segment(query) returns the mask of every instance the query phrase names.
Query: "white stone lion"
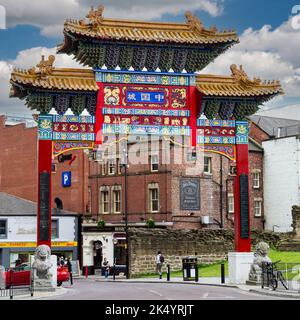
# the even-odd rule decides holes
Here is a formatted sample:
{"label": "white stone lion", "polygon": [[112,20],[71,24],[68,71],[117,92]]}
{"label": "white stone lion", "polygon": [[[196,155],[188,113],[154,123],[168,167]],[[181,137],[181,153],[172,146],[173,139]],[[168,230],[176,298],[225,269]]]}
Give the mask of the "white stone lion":
{"label": "white stone lion", "polygon": [[52,278],[52,274],[50,270],[52,266],[51,259],[51,250],[49,246],[45,245],[41,245],[36,248],[36,249],[34,257],[34,261],[32,265],[32,268],[34,272],[34,278],[37,279],[42,279],[49,280]]}
{"label": "white stone lion", "polygon": [[250,269],[249,276],[249,280],[257,282],[260,282],[261,280],[262,269],[263,263],[270,263],[272,262],[270,258],[268,256],[268,252],[270,248],[268,244],[265,242],[259,242],[256,246],[256,250],[254,254],[254,259]]}

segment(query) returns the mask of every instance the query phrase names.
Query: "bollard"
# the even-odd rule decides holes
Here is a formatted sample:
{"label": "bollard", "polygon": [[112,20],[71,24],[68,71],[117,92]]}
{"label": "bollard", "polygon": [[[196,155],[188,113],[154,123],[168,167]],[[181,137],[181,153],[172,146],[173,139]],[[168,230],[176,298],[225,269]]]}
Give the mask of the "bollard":
{"label": "bollard", "polygon": [[86,264],[85,269],[85,277],[88,278],[88,267]]}
{"label": "bollard", "polygon": [[113,280],[115,280],[115,263],[113,266]]}
{"label": "bollard", "polygon": [[198,270],[199,272],[198,268],[198,264],[196,262],[195,267],[195,282],[198,282],[199,280],[199,275]]}
{"label": "bollard", "polygon": [[224,284],[225,282],[225,265],[223,262],[221,265],[221,283]]}
{"label": "bollard", "polygon": [[167,281],[170,281],[170,264],[167,264]]}

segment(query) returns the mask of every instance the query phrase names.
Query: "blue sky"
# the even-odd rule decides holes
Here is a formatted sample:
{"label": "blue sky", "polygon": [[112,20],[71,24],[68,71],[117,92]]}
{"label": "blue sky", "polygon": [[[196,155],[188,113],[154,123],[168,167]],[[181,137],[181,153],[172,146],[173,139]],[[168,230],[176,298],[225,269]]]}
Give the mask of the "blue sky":
{"label": "blue sky", "polygon": [[[245,0],[224,0],[224,12],[219,16],[215,17],[202,10],[195,10],[194,13],[198,15],[203,22],[205,26],[216,25],[218,29],[236,29],[240,35],[247,28],[259,29],[266,24],[270,25],[275,28],[281,25],[291,14],[291,9],[297,2],[293,0],[253,0],[249,1]],[[0,60],[14,59],[19,51],[40,46],[53,47],[62,41],[62,32],[53,37],[48,37],[41,35],[40,28],[29,25],[20,25],[0,31]],[[166,14],[160,19],[154,20],[178,21],[184,21],[183,13],[177,16]],[[63,24],[60,29],[63,30]],[[0,4],[3,2],[0,0]],[[7,22],[9,23],[9,18]],[[300,0],[298,2],[300,4]]]}
{"label": "blue sky", "polygon": [[[41,54],[55,53],[55,48],[62,40],[63,21],[67,18],[83,18],[91,5],[105,4],[104,17],[122,17],[160,21],[185,21],[184,12],[190,10],[200,18],[206,28],[214,25],[219,29],[234,29],[238,31],[241,41],[240,45],[235,46],[219,58],[210,66],[202,71],[219,74],[230,74],[229,67],[231,63],[242,64],[250,76],[260,76],[264,79],[280,79],[286,92],[285,96],[273,101],[269,107],[275,107],[290,104],[298,104],[300,100],[300,62],[298,56],[300,49],[300,30],[293,30],[290,22],[292,9],[294,5],[300,4],[300,0],[266,0],[262,1],[256,0],[249,1],[245,0],[151,0],[104,0],[99,2],[94,0],[0,0],[0,5],[5,6],[7,13],[7,30],[0,30],[0,82],[4,81],[5,86],[0,86],[0,110],[19,112],[21,103],[13,99],[8,100],[7,86],[12,65],[26,68],[37,63]],[[71,60],[69,57],[58,57],[57,62],[60,67],[64,66],[68,67]],[[24,107],[21,112],[29,112]]]}

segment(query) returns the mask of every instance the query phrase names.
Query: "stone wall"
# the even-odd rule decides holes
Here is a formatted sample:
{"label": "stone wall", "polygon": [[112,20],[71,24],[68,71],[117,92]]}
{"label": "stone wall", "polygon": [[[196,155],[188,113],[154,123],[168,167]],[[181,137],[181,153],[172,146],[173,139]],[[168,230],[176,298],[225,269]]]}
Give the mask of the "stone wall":
{"label": "stone wall", "polygon": [[[210,264],[227,258],[227,253],[234,250],[234,234],[233,230],[208,229],[189,230],[159,229],[133,228],[129,230],[130,271],[132,277],[142,274],[155,272],[156,264],[155,259],[157,251],[161,251],[165,258],[165,262],[163,268],[165,272],[167,268],[167,264],[170,264],[172,270],[181,270],[182,266],[182,258],[188,256],[197,256],[199,264]],[[276,234],[271,232],[253,231],[251,236],[252,240],[253,250],[258,241],[266,241],[271,247],[276,248],[283,240],[290,236],[285,234]]]}

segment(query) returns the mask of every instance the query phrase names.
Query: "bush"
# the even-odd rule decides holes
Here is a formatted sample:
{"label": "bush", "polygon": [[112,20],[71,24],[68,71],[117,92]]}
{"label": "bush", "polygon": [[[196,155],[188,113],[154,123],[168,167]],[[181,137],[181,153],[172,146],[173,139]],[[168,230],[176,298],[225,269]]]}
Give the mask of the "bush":
{"label": "bush", "polygon": [[100,220],[99,222],[98,220],[97,227],[100,228],[104,228],[106,223],[105,222],[104,220]]}
{"label": "bush", "polygon": [[148,228],[154,228],[155,226],[155,221],[151,218],[147,220],[146,224]]}

